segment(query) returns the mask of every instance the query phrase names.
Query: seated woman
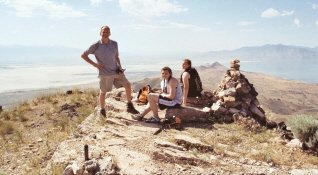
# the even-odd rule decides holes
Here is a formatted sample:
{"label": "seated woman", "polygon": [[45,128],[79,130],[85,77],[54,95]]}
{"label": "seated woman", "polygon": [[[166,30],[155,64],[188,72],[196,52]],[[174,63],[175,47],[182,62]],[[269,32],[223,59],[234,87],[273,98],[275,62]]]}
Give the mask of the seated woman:
{"label": "seated woman", "polygon": [[180,107],[182,102],[182,90],[180,85],[177,79],[173,77],[172,76],[172,70],[168,67],[163,67],[161,70],[161,75],[163,80],[162,80],[160,86],[161,84],[162,93],[149,93],[147,99],[148,97],[148,102],[144,111],[139,114],[136,114],[132,116],[133,119],[138,120],[142,120],[142,119],[145,115],[151,111],[153,112],[153,116],[147,119],[146,122],[153,123],[160,123],[160,120],[158,112],[158,108],[162,110],[168,108]]}

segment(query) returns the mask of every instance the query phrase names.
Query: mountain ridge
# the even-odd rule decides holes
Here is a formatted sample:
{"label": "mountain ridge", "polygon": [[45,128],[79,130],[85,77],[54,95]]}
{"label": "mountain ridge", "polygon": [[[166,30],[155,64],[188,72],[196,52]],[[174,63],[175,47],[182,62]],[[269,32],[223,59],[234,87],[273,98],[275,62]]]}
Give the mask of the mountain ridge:
{"label": "mountain ridge", "polygon": [[226,58],[230,59],[233,58],[238,57],[243,60],[273,60],[271,61],[283,60],[287,59],[303,61],[304,60],[314,60],[318,58],[318,51],[317,47],[309,48],[311,47],[297,46],[292,46],[280,44],[265,44],[267,45],[259,46],[253,46],[243,47],[233,50],[213,51],[207,52],[201,55],[201,56],[213,58],[222,58],[226,59]]}
{"label": "mountain ridge", "polygon": [[[314,59],[318,57],[318,47],[313,47],[299,46],[279,44],[267,44],[260,46],[248,46],[242,47],[232,50],[211,51],[200,53],[190,53],[187,51],[183,51],[192,57],[198,57],[200,56],[218,58],[228,58],[239,57],[245,59],[272,59],[277,58],[306,59]],[[0,45],[1,56],[19,55],[28,54],[45,54],[70,53],[80,53],[85,49],[67,47],[61,46],[34,46],[12,45]],[[146,54],[122,53],[126,56],[131,57],[140,57],[144,58],[145,56],[150,57],[150,55],[156,56],[153,54]],[[168,54],[164,54],[167,58],[171,59]],[[176,55],[172,53],[170,55]],[[180,55],[181,53],[176,54]]]}

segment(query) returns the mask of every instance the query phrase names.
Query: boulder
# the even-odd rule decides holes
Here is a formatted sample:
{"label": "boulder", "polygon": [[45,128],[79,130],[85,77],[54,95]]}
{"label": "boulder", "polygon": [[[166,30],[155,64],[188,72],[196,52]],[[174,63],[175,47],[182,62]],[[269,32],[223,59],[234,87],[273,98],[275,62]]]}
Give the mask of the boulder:
{"label": "boulder", "polygon": [[265,114],[255,105],[252,104],[249,109],[250,109],[251,112],[261,118],[265,118]]}
{"label": "boulder", "polygon": [[224,107],[223,107],[222,103],[219,99],[215,104],[214,102],[211,108],[213,111],[220,113],[224,113],[228,110]]}
{"label": "boulder", "polygon": [[167,109],[166,112],[165,117],[169,117],[176,116],[180,117],[183,123],[186,122],[207,122],[209,121],[210,113],[205,112],[199,108],[191,107],[186,106],[186,107],[183,106],[179,108],[175,108]]}
{"label": "boulder", "polygon": [[233,107],[236,103],[234,102],[236,102],[236,98],[232,96],[226,96],[222,99],[224,99],[224,103],[227,108],[229,107]]}
{"label": "boulder", "polygon": [[251,91],[251,87],[248,85],[246,81],[241,81],[241,82],[237,84],[236,88],[236,92],[240,94],[247,94]]}
{"label": "boulder", "polygon": [[73,172],[72,166],[70,165],[66,167],[63,173],[63,175],[75,175]]}
{"label": "boulder", "polygon": [[293,139],[287,143],[286,146],[293,148],[300,148],[301,150],[303,143],[298,139]]}

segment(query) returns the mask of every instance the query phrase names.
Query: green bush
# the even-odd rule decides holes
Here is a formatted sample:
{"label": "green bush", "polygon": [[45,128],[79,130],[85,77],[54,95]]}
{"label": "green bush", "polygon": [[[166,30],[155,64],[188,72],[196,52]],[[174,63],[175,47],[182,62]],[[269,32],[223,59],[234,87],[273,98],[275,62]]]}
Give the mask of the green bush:
{"label": "green bush", "polygon": [[309,148],[318,149],[318,120],[314,118],[312,116],[300,115],[299,115],[292,118],[287,121],[287,125],[290,127],[292,132],[295,136],[297,138],[302,142],[306,144]]}

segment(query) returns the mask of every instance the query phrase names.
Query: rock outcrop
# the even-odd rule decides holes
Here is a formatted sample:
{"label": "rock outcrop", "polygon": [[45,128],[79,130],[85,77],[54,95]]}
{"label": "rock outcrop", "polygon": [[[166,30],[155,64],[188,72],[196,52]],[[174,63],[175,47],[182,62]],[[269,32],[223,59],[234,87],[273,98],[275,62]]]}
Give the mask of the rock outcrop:
{"label": "rock outcrop", "polygon": [[240,71],[240,60],[236,59],[230,62],[230,69],[226,72],[223,79],[219,85],[217,90],[213,92],[216,99],[211,108],[214,113],[214,115],[220,118],[226,119],[226,121],[230,122],[243,117],[249,117],[254,119],[261,125],[266,126],[267,122],[265,115],[265,111],[262,108],[257,98],[258,93],[256,91],[253,85],[248,80]]}
{"label": "rock outcrop", "polygon": [[182,121],[184,123],[200,122],[204,123],[212,121],[211,120],[211,113],[208,112],[203,110],[201,108],[191,107],[190,107],[186,106],[188,107],[183,107],[177,108],[167,109],[165,115],[166,118],[174,116],[178,116]]}
{"label": "rock outcrop", "polygon": [[[265,126],[269,128],[276,128],[277,124],[273,121],[269,121],[266,119],[265,112],[261,106],[257,98],[258,93],[254,87],[240,70],[240,61],[236,59],[230,62],[230,69],[227,70],[222,81],[218,86],[218,89],[210,93],[209,91],[205,91],[201,99],[193,99],[195,104],[200,104],[195,107],[184,107],[173,109],[168,109],[166,112],[166,117],[177,116],[181,118],[185,122],[221,122],[230,123],[236,121],[239,123],[243,123],[249,127],[253,127],[256,125],[261,126]],[[210,105],[210,109],[205,109]],[[210,102],[213,103],[211,107]]]}
{"label": "rock outcrop", "polygon": [[[42,170],[41,174],[52,174],[60,172],[65,175],[76,175],[80,174],[91,175],[122,174],[230,174],[240,174],[243,172],[247,174],[287,174],[290,172],[285,168],[273,166],[270,162],[258,161],[247,158],[232,150],[225,150],[230,146],[219,143],[209,142],[203,139],[207,137],[213,138],[214,130],[207,129],[198,131],[206,134],[201,134],[195,129],[187,129],[182,131],[174,130],[170,130],[154,136],[153,133],[160,127],[156,124],[151,124],[140,121],[132,120],[131,115],[126,112],[126,104],[124,100],[124,89],[118,89],[107,94],[106,105],[107,103],[107,119],[99,114],[99,110],[97,107],[94,113],[87,117],[78,127],[72,135],[58,146],[46,168]],[[88,145],[88,156],[89,160],[85,160],[84,145]],[[160,111],[160,116],[164,116],[166,111]],[[143,106],[136,106],[137,110],[142,110]],[[196,135],[200,135],[203,137],[196,137]]]}

